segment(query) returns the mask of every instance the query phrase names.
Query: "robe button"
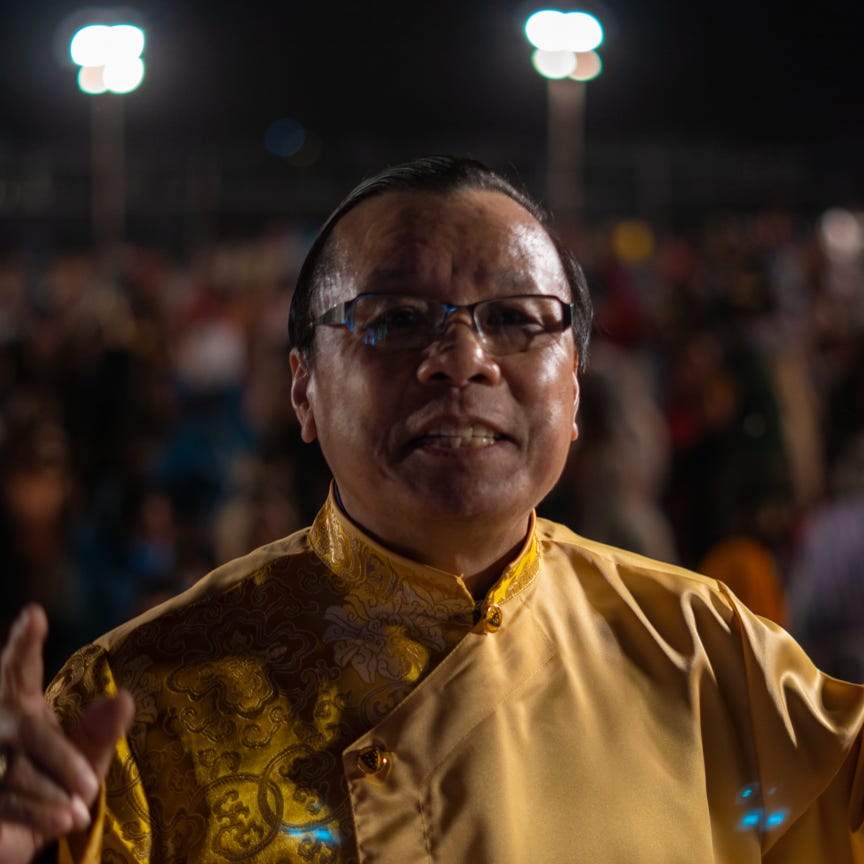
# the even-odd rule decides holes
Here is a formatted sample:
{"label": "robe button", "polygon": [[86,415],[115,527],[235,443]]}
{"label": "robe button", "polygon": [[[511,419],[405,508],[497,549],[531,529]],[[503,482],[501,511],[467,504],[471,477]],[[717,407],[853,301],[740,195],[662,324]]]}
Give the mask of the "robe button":
{"label": "robe button", "polygon": [[391,764],[391,757],[389,753],[381,747],[376,745],[372,745],[364,748],[357,753],[356,760],[356,764],[362,773],[368,776],[375,776],[383,779],[389,772]]}
{"label": "robe button", "polygon": [[503,613],[501,607],[496,604],[491,604],[485,608],[484,617],[486,631],[492,633],[496,632],[502,626],[503,620]]}

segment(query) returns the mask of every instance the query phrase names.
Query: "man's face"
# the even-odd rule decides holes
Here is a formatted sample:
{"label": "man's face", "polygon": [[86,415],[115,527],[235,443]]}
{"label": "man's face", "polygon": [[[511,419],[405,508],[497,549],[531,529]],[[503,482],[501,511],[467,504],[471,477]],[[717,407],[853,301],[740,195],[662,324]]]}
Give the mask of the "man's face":
{"label": "man's face", "polygon": [[[348,513],[369,531],[396,547],[412,548],[408,534],[438,524],[463,529],[513,524],[524,531],[528,514],[557,481],[576,431],[578,388],[573,337],[569,330],[542,348],[498,357],[486,353],[464,312],[453,314],[442,338],[424,350],[392,353],[364,344],[345,328],[318,326],[309,366],[294,351],[292,397],[306,442],[318,439]],[[459,304],[518,294],[552,294],[569,303],[570,293],[558,254],[542,226],[515,201],[497,192],[473,190],[449,194],[391,192],[366,201],[343,217],[330,239],[335,267],[312,302],[313,317],[364,292],[408,294]]]}

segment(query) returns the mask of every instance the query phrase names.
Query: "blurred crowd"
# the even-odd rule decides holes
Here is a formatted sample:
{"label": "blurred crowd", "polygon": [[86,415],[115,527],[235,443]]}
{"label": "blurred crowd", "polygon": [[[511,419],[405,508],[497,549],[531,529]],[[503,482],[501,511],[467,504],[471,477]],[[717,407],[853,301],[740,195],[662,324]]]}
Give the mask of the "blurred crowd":
{"label": "blurred crowd", "polygon": [[[578,243],[597,308],[595,335],[582,394],[581,435],[559,484],[540,509],[588,536],[696,569],[724,580],[757,611],[792,630],[827,671],[864,682],[864,598],[857,564],[864,559],[864,278],[860,248],[831,242],[823,219],[768,212],[713,219],[684,233],[625,222],[595,228]],[[164,251],[126,247],[111,278],[88,253],[10,254],[0,257],[0,548],[3,558],[0,636],[27,599],[45,604],[52,626],[47,662],[49,675],[76,646],[190,584],[217,564],[309,523],[326,494],[329,477],[317,448],[301,444],[290,405],[286,337],[291,288],[310,237],[305,230],[282,226],[250,239],[224,243],[180,260]]]}

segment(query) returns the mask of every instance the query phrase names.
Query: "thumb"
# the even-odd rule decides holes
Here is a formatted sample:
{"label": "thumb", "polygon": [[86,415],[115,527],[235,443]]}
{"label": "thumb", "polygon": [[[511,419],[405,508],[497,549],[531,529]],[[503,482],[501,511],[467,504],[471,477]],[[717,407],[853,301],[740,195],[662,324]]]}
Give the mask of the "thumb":
{"label": "thumb", "polygon": [[79,727],[70,738],[83,755],[87,758],[98,778],[102,781],[107,773],[118,739],[129,730],[134,719],[135,709],[134,701],[129,691],[119,690],[116,696],[99,699],[87,708],[82,717]]}
{"label": "thumb", "polygon": [[16,704],[26,711],[38,712],[42,704],[44,667],[42,653],[48,630],[47,616],[41,606],[30,604],[22,610],[12,627],[0,663],[0,701],[10,704]]}

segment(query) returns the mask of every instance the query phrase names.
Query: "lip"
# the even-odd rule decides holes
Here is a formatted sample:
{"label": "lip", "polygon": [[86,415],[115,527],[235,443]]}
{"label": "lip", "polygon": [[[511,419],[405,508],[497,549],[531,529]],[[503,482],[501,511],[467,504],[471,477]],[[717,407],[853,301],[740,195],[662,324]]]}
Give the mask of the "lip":
{"label": "lip", "polygon": [[496,424],[488,420],[476,417],[456,417],[448,415],[434,418],[426,422],[410,435],[408,443],[411,449],[429,448],[444,451],[479,451],[486,450],[498,444],[512,442],[512,437],[508,435]]}

